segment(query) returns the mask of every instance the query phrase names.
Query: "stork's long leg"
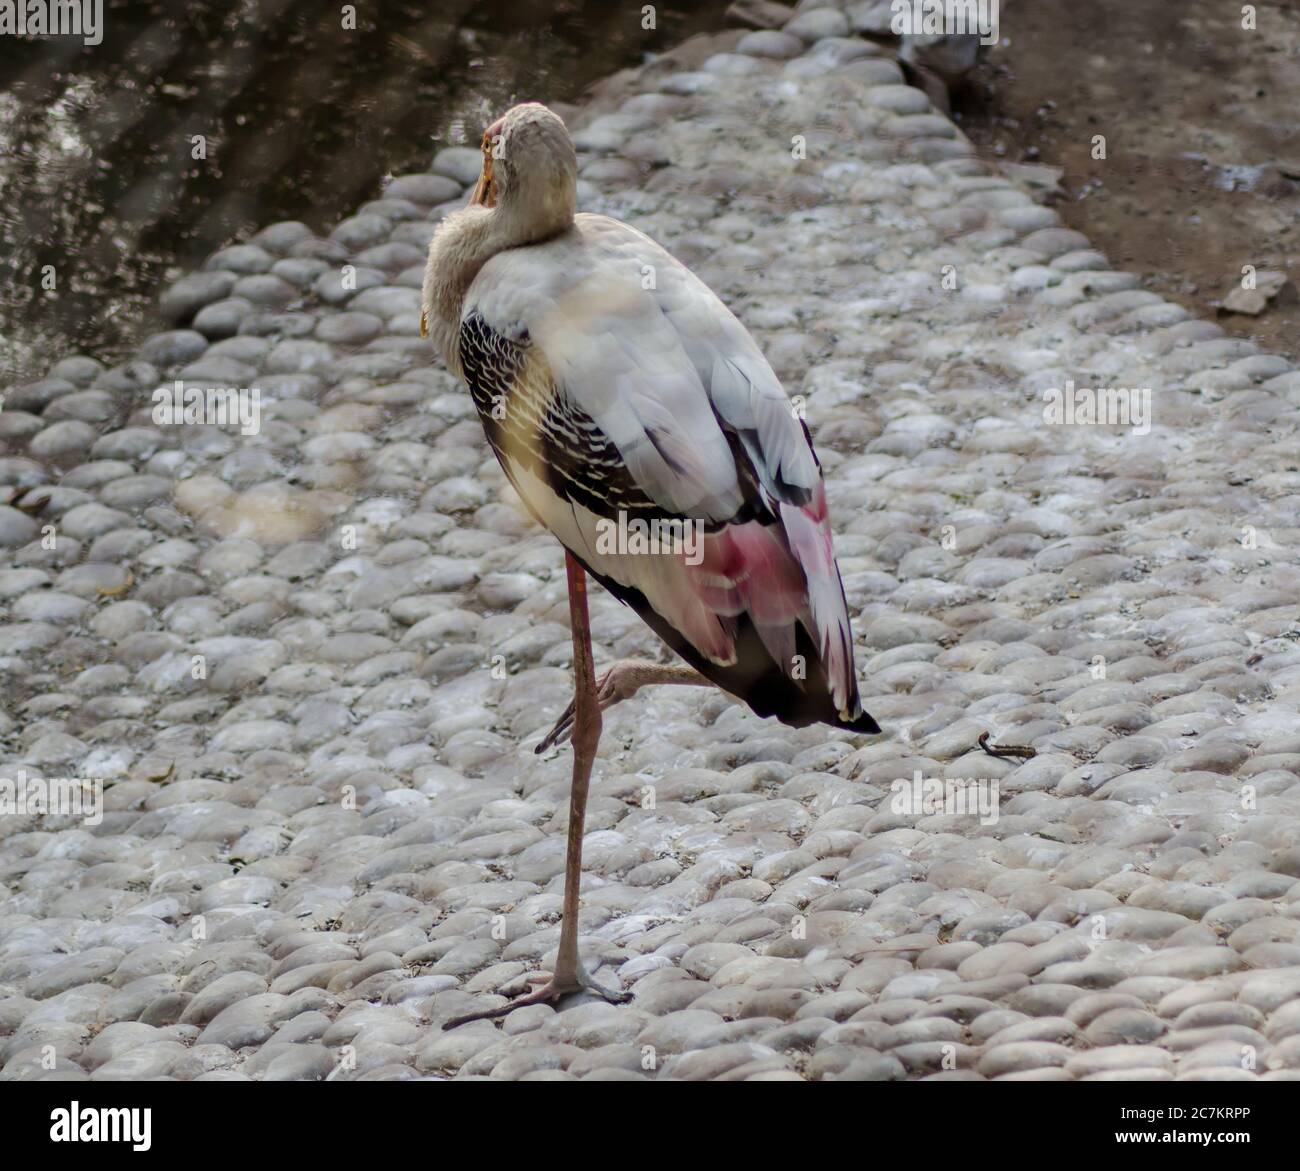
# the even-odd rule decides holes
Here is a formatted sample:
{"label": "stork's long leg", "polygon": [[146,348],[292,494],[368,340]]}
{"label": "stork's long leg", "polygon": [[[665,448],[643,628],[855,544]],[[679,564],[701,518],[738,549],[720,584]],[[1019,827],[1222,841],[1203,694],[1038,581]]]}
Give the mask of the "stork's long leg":
{"label": "stork's long leg", "polygon": [[[602,711],[632,696],[643,686],[668,684],[714,687],[713,683],[693,668],[682,665],[667,665],[637,660],[625,660],[613,664],[596,682],[597,702]],[[540,754],[554,744],[563,742],[568,736],[575,719],[577,692],[575,696],[551,729],[534,750]]]}
{"label": "stork's long leg", "polygon": [[572,630],[575,689],[572,739],[574,753],[568,827],[562,922],[556,964],[551,979],[537,990],[497,1008],[455,1018],[443,1024],[444,1030],[472,1020],[499,1017],[527,1004],[551,1003],[567,994],[586,989],[615,1004],[630,999],[630,994],[605,988],[593,980],[582,967],[578,946],[579,901],[586,802],[602,725],[601,710],[593,668],[585,573],[580,563],[570,554],[565,554]]}

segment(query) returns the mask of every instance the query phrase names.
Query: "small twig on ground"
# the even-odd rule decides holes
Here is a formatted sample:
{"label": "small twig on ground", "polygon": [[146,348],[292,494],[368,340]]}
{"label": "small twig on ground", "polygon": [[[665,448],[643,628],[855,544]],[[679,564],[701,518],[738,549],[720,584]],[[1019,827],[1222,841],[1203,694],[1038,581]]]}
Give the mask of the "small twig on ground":
{"label": "small twig on ground", "polygon": [[989,735],[987,731],[980,734],[978,744],[984,752],[991,756],[1002,758],[1031,758],[1037,756],[1037,751],[1033,747],[1013,745],[993,746],[988,743]]}

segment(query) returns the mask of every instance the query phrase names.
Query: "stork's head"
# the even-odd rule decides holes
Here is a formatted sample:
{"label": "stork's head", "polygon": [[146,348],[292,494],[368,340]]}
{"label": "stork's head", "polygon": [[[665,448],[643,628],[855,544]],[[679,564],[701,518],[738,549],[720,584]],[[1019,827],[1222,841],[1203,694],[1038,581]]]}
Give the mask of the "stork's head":
{"label": "stork's head", "polygon": [[514,107],[486,129],[482,140],[483,168],[470,203],[500,209],[514,219],[537,229],[535,239],[563,230],[572,220],[576,204],[577,161],[573,143],[561,118],[540,103],[526,103]]}

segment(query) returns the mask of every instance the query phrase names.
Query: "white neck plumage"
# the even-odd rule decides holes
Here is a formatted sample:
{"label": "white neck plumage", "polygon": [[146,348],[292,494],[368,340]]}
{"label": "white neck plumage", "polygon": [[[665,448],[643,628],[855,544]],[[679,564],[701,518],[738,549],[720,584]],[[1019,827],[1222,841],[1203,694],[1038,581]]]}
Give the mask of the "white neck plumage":
{"label": "white neck plumage", "polygon": [[573,224],[575,193],[572,184],[549,184],[542,188],[524,187],[517,198],[506,197],[493,208],[475,204],[447,216],[439,226],[431,242],[423,284],[422,303],[422,332],[428,332],[451,369],[456,369],[455,343],[466,293],[481,269],[493,256],[509,249],[538,243],[567,231]]}

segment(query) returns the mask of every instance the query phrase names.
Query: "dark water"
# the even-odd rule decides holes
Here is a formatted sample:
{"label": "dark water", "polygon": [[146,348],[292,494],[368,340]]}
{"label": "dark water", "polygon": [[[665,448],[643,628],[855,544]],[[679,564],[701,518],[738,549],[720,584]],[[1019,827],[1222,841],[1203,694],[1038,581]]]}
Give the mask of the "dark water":
{"label": "dark water", "polygon": [[[356,29],[343,28],[342,5],[331,0],[270,0],[146,3],[106,3],[102,44],[90,47],[71,37],[34,40],[0,36],[0,377],[7,384],[40,376],[54,359],[79,352],[114,361],[150,326],[158,285],[197,265],[211,251],[270,222],[297,218],[322,231],[378,190],[386,174],[423,169],[440,146],[476,142],[482,126],[514,100],[574,101],[590,83],[700,31],[720,29],[727,0],[686,0],[656,5],[657,29],[642,28],[642,5],[616,0],[439,0],[356,3]],[[207,160],[192,158],[193,135],[206,136]]]}

